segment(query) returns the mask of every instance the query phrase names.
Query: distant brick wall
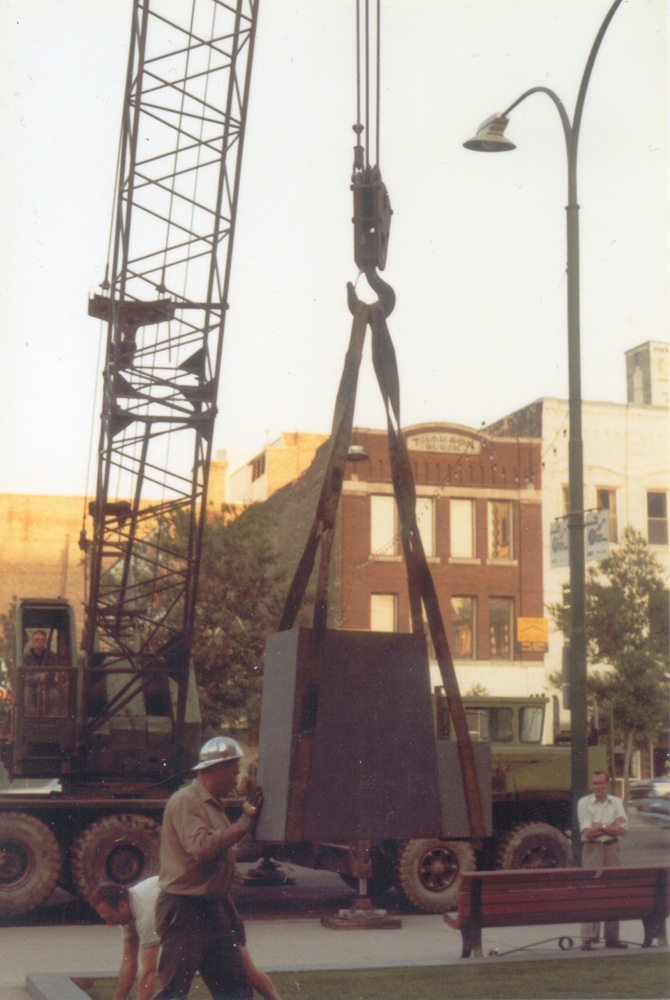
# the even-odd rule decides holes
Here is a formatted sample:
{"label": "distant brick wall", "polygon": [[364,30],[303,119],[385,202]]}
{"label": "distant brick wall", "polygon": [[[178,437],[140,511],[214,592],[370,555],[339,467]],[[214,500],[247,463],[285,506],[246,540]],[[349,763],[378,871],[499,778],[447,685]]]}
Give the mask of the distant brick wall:
{"label": "distant brick wall", "polygon": [[[84,579],[83,555],[78,545],[84,506],[84,498],[76,497],[1,494],[0,499],[0,533],[3,541],[0,550],[0,609],[5,613],[14,597],[65,597],[74,605],[79,630],[83,623]],[[90,537],[90,521],[88,531]]]}

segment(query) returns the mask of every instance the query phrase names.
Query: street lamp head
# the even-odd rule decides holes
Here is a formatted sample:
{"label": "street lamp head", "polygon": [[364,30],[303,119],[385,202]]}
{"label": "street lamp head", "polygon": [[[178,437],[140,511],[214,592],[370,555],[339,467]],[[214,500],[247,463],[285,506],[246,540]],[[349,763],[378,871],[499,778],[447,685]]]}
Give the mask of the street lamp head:
{"label": "street lamp head", "polygon": [[516,148],[515,144],[504,136],[504,130],[509,121],[508,117],[502,113],[495,113],[480,125],[474,138],[463,143],[465,148],[476,151],[491,152],[509,151]]}
{"label": "street lamp head", "polygon": [[359,445],[351,445],[348,450],[347,459],[348,462],[360,462],[369,460],[369,455],[363,446]]}

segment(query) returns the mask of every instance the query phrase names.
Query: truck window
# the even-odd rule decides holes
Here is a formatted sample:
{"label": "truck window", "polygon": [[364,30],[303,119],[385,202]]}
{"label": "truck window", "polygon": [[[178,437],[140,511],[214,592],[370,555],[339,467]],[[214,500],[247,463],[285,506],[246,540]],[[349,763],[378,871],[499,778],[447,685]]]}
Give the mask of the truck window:
{"label": "truck window", "polygon": [[506,707],[502,708],[488,707],[489,708],[471,709],[465,712],[471,739],[475,741],[513,742],[513,718],[512,709]]}
{"label": "truck window", "polygon": [[470,736],[473,741],[489,741],[489,723],[487,710],[483,709],[477,710],[470,710],[466,712],[466,719]]}
{"label": "truck window", "polygon": [[489,730],[490,734],[489,739],[493,742],[513,742],[513,713],[511,708],[489,708]]}
{"label": "truck window", "polygon": [[69,677],[67,671],[26,671],[24,675],[24,717],[31,718],[66,718],[68,714],[69,690]]}
{"label": "truck window", "polygon": [[42,608],[28,605],[22,609],[22,644],[19,651],[23,654],[20,664],[26,667],[44,668],[54,666],[71,666],[71,649],[69,620],[67,608]]}
{"label": "truck window", "polygon": [[519,737],[522,743],[540,743],[542,737],[544,713],[544,708],[540,706],[532,706],[520,708],[519,725]]}

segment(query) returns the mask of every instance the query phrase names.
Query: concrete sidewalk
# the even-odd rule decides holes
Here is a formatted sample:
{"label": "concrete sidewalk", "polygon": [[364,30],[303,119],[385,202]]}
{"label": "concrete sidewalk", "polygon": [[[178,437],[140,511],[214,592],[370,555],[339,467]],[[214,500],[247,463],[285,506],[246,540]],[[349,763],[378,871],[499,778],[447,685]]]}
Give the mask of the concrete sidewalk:
{"label": "concrete sidewalk", "polygon": [[[573,950],[561,950],[556,940],[508,956],[461,960],[461,936],[444,922],[441,915],[403,915],[401,930],[333,930],[323,927],[318,919],[263,920],[247,918],[245,922],[250,950],[257,964],[268,972],[322,969],[394,967],[459,964],[478,962],[560,959],[588,961],[604,954],[623,956],[639,954],[643,937],[641,921],[621,923],[621,938],[632,944],[627,951],[612,952],[599,947],[587,954],[580,951],[579,925],[565,925],[517,928],[483,931],[484,954],[495,948],[501,953],[551,939],[572,937],[574,944]],[[118,928],[99,925],[88,926],[3,928],[0,932],[0,1000],[74,1000],[85,995],[69,984],[68,976],[116,975],[121,957],[121,937]]]}

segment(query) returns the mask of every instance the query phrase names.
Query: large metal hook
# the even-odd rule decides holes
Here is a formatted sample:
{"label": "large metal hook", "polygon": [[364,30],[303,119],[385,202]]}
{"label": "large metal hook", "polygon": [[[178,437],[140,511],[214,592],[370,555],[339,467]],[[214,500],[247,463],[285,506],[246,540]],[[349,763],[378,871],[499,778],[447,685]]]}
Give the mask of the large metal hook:
{"label": "large metal hook", "polygon": [[[392,287],[381,278],[374,267],[369,267],[364,270],[365,276],[371,288],[377,293],[379,306],[380,305],[385,319],[389,316],[395,307],[396,299],[395,293]],[[352,314],[355,314],[356,307],[359,301],[357,294],[352,283],[348,281],[347,288],[348,305]]]}

